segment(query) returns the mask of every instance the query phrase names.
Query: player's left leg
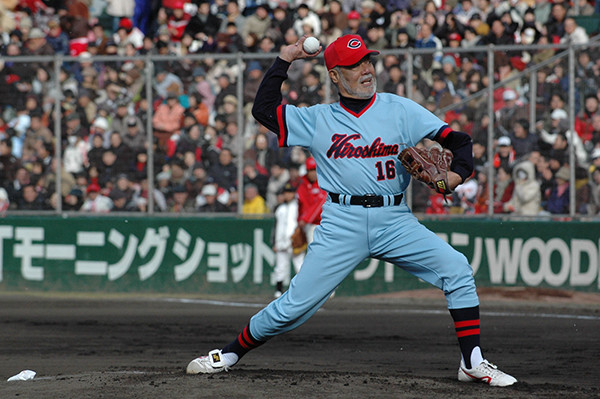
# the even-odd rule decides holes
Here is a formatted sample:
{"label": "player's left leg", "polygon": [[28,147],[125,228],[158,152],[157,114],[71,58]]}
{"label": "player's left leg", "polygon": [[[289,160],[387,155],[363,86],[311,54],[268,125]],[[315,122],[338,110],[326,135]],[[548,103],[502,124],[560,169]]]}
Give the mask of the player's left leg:
{"label": "player's left leg", "polygon": [[493,385],[510,385],[516,381],[514,378],[498,370],[492,365],[484,360],[480,344],[480,331],[479,304],[472,269],[464,255],[454,249],[447,243],[418,222],[412,214],[395,210],[393,219],[390,214],[385,218],[393,222],[381,222],[386,230],[392,232],[387,240],[379,247],[375,248],[375,256],[393,263],[416,276],[443,290],[445,295],[450,313],[454,321],[455,329],[461,351],[461,368],[459,372],[459,380],[464,381],[472,377]]}

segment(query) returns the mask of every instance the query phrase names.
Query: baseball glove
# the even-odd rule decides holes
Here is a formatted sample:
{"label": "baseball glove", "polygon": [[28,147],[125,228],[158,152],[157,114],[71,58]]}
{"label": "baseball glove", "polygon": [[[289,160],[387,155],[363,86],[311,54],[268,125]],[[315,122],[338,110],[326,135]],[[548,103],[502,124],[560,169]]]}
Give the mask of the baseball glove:
{"label": "baseball glove", "polygon": [[405,148],[398,157],[404,167],[414,178],[427,184],[435,191],[444,195],[451,193],[448,183],[448,178],[447,173],[449,170],[453,157],[452,152],[437,145],[427,149],[412,147]]}
{"label": "baseball glove", "polygon": [[291,237],[292,248],[293,250],[293,254],[296,255],[306,250],[307,248],[307,239],[303,229],[301,227],[297,227]]}

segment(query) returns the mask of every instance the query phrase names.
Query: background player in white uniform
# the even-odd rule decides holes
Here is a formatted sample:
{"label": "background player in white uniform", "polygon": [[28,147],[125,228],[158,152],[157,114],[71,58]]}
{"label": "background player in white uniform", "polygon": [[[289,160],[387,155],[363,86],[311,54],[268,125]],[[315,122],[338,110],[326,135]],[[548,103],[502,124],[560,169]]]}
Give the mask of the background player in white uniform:
{"label": "background player in white uniform", "polygon": [[323,207],[321,224],[315,230],[314,241],[310,244],[301,271],[292,279],[289,289],[279,298],[257,313],[238,337],[221,350],[213,350],[206,356],[191,360],[187,373],[212,373],[226,370],[248,352],[274,336],[296,328],[310,318],[324,303],[335,289],[363,259],[370,257],[390,262],[439,288],[444,292],[462,353],[458,374],[459,381],[481,381],[496,386],[512,385],[517,379],[502,372],[484,359],[480,348],[479,303],[471,268],[465,257],[418,222],[406,204],[403,195],[411,178],[396,159],[402,147],[415,145],[424,138],[434,140],[452,151],[454,157],[448,177],[449,188],[453,189],[473,173],[472,144],[469,135],[453,131],[437,117],[413,101],[389,93],[376,93],[376,78],[371,56],[375,51],[368,50],[359,36],[346,34],[327,47],[324,56],[330,79],[337,86],[340,96],[338,103],[301,108],[281,104],[281,84],[287,77],[287,70],[293,60],[309,57],[302,49],[304,37],[295,44],[282,48],[280,55],[266,74],[256,96],[253,114],[258,121],[279,135],[279,146],[304,146],[311,152],[317,163],[319,186],[329,194]]}
{"label": "background player in white uniform", "polygon": [[305,254],[303,250],[298,253],[294,253],[292,246],[292,235],[298,225],[298,202],[296,198],[296,190],[290,183],[286,183],[282,189],[283,201],[275,210],[274,250],[276,255],[276,262],[274,270],[274,275],[276,283],[276,288],[275,297],[277,298],[281,296],[283,292],[283,284],[290,278],[290,261],[292,262],[295,273],[298,273],[304,260]]}

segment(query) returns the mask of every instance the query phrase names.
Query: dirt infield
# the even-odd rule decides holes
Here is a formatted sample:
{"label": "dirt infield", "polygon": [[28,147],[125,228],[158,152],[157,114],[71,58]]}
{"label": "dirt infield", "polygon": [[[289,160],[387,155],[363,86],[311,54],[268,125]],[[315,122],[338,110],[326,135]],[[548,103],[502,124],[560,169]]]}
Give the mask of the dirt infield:
{"label": "dirt infield", "polygon": [[[542,295],[527,290],[481,290],[482,338],[486,357],[520,379],[515,387],[493,388],[480,384],[463,384],[456,380],[459,354],[451,318],[439,293],[428,291],[358,298],[333,298],[308,322],[293,332],[277,337],[245,357],[231,372],[209,376],[186,376],[183,369],[191,358],[228,343],[269,298],[219,297],[204,298],[55,296],[51,295],[0,295],[0,398],[387,398],[600,398],[600,334],[600,296],[549,291]],[[7,383],[5,379],[26,368],[38,372],[33,381]]]}

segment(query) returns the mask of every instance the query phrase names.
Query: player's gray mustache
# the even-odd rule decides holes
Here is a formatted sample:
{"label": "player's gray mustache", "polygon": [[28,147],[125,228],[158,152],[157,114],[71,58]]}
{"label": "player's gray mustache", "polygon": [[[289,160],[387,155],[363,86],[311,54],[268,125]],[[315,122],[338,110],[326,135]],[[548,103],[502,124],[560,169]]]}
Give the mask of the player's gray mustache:
{"label": "player's gray mustache", "polygon": [[360,83],[362,83],[366,81],[366,80],[373,79],[373,75],[370,75],[366,76],[362,78],[361,77]]}

